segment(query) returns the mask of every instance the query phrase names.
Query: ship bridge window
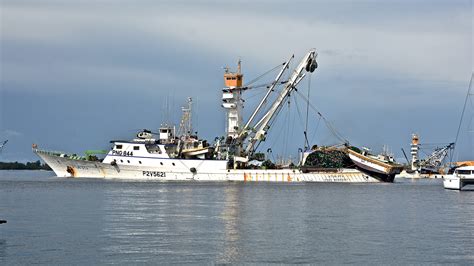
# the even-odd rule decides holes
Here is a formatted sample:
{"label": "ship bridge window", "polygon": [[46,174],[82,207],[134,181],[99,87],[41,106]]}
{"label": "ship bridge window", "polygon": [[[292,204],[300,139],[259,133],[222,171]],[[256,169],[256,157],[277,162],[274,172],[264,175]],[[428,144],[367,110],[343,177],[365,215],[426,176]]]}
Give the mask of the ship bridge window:
{"label": "ship bridge window", "polygon": [[119,150],[122,149],[122,145],[116,145],[115,148]]}
{"label": "ship bridge window", "polygon": [[141,148],[138,146],[134,146],[133,149],[135,150],[139,150]]}
{"label": "ship bridge window", "polygon": [[471,174],[471,170],[457,170],[457,174],[464,175],[470,175]]}
{"label": "ship bridge window", "polygon": [[162,154],[162,151],[158,145],[151,144],[153,145],[147,145],[145,146],[148,152],[152,154]]}

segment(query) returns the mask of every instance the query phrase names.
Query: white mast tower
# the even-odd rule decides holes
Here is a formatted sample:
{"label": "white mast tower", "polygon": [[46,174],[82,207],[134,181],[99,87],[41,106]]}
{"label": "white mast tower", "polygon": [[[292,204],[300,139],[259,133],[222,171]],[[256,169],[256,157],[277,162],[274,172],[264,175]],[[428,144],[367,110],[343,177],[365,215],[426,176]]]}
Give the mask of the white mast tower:
{"label": "white mast tower", "polygon": [[417,134],[413,134],[412,137],[411,148],[411,152],[410,152],[412,157],[411,164],[411,170],[413,171],[417,171],[418,169],[418,165],[419,161],[418,157],[419,145],[419,138]]}
{"label": "white mast tower", "polygon": [[223,102],[222,107],[227,110],[227,130],[226,128],[227,138],[236,138],[241,130],[242,120],[242,112],[243,106],[242,93],[243,75],[241,72],[241,62],[239,59],[238,63],[237,72],[230,72],[228,67],[225,68],[224,80],[225,88],[223,88],[223,93],[222,98]]}

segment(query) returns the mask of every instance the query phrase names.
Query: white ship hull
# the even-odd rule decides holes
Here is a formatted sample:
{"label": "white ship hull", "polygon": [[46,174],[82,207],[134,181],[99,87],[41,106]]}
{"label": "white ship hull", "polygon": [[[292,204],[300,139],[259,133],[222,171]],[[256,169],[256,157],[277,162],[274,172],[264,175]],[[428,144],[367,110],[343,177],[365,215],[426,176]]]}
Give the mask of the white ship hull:
{"label": "white ship hull", "polygon": [[463,186],[460,178],[453,175],[447,175],[449,176],[445,176],[443,180],[443,185],[445,189],[460,190],[461,190],[462,186]]}
{"label": "white ship hull", "polygon": [[462,190],[464,186],[470,185],[474,185],[474,166],[464,166],[456,169],[455,170],[453,174],[445,176],[443,179],[443,185],[445,189],[460,190]]}
{"label": "white ship hull", "polygon": [[[166,166],[145,164],[141,165],[112,164],[95,161],[77,160],[38,150],[33,151],[50,166],[58,177],[102,178],[109,179],[125,179],[148,180],[171,181],[239,181],[244,182],[248,181],[261,182],[334,182],[359,183],[380,182],[379,180],[359,171],[355,169],[339,169],[336,171],[324,171],[304,173],[296,169],[271,169],[265,170],[243,169],[223,169],[219,166],[227,164],[227,161],[199,160],[169,159],[170,164],[175,164],[175,169]],[[211,164],[216,164],[214,170]]]}

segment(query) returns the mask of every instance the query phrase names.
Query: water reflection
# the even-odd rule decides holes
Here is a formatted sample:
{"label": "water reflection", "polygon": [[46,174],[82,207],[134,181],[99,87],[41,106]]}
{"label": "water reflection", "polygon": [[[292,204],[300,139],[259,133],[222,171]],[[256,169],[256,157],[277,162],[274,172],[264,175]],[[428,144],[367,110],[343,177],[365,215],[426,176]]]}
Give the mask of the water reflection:
{"label": "water reflection", "polygon": [[431,264],[435,263],[472,264],[474,244],[474,192],[444,191],[440,180],[410,181],[386,185],[314,184],[211,183],[133,182],[63,179],[31,179],[18,181],[9,177],[5,180],[0,179],[0,209],[9,222],[6,226],[0,226],[0,264],[141,264],[181,264],[246,263],[367,264],[383,264],[394,262],[402,264]]}
{"label": "water reflection", "polygon": [[228,263],[239,260],[239,255],[238,242],[240,238],[240,232],[238,227],[240,215],[239,211],[241,206],[239,206],[239,197],[241,190],[240,186],[235,185],[233,186],[227,186],[224,190],[224,205],[220,216],[224,224],[224,246],[223,251],[218,254],[217,259],[217,263]]}
{"label": "water reflection", "polygon": [[230,185],[214,184],[201,184],[163,183],[138,183],[132,187],[126,186],[122,187],[112,186],[106,190],[106,195],[104,205],[104,224],[103,235],[106,242],[111,243],[103,248],[103,252],[110,256],[127,260],[131,262],[152,260],[157,262],[160,260],[186,263],[186,262],[232,261],[238,254],[237,244],[238,238],[237,220],[238,216],[238,188]]}
{"label": "water reflection", "polygon": [[5,260],[6,256],[6,252],[7,242],[5,239],[0,239],[0,262],[6,261]]}

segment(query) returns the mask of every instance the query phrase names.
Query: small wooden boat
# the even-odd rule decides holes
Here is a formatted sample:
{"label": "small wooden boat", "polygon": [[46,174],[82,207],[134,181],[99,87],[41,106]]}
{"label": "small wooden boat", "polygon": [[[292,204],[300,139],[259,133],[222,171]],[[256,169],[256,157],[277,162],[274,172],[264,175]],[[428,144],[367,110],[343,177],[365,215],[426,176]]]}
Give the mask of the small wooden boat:
{"label": "small wooden boat", "polygon": [[378,178],[385,182],[393,182],[395,175],[399,174],[403,170],[403,166],[394,162],[393,157],[384,154],[376,156],[369,154],[367,150],[363,150],[361,151],[352,147],[347,149],[349,157],[358,169],[376,178]]}

